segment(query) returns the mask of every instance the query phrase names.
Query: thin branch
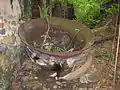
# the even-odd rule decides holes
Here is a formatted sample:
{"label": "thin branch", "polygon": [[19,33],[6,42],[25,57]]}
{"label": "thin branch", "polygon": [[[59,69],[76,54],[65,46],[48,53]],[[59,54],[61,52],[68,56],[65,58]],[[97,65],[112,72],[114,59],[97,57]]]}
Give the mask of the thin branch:
{"label": "thin branch", "polygon": [[49,36],[49,34],[48,34],[50,30],[50,25],[48,17],[46,18],[47,24],[47,29],[46,34],[44,38],[44,40],[41,47],[42,49],[46,41]]}
{"label": "thin branch", "polygon": [[119,15],[117,15],[116,24],[114,35],[114,37],[112,45],[112,53],[115,46],[115,39],[117,32],[117,22],[119,21],[117,21],[119,17]]}
{"label": "thin branch", "polygon": [[[118,56],[119,49],[120,39],[120,23],[119,26],[119,31],[117,43],[117,47],[115,60],[114,75],[113,81],[114,85],[115,87],[116,81],[116,72],[117,68]],[[117,28],[116,27],[116,29],[117,29]]]}
{"label": "thin branch", "polygon": [[[44,40],[41,47],[42,49],[46,41],[49,36],[49,33],[52,21],[51,22],[52,14],[52,0],[50,0],[50,9],[49,10],[50,14],[47,18],[46,16],[47,26],[47,30],[46,34],[44,38]],[[47,5],[43,6],[46,8],[45,6]],[[44,2],[44,4],[45,4],[45,3]],[[49,19],[49,17],[50,17],[50,18]]]}

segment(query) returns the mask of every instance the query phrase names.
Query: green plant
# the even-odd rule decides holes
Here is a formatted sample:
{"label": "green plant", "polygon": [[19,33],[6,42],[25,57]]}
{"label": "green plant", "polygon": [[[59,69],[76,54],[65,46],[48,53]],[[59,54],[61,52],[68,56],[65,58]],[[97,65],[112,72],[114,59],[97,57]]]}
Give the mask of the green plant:
{"label": "green plant", "polygon": [[80,22],[89,26],[94,26],[94,25],[99,23],[101,21],[100,8],[101,10],[100,6],[101,2],[99,0],[95,1],[97,0],[74,0],[76,1],[72,0],[68,0],[68,2],[71,2],[69,3],[74,4],[75,8],[75,12],[76,20],[78,20]]}
{"label": "green plant", "polygon": [[44,18],[48,17],[48,13],[47,15],[49,8],[50,7],[46,7],[43,12],[42,8],[38,5],[39,8],[40,18]]}
{"label": "green plant", "polygon": [[111,15],[113,15],[119,12],[120,6],[118,4],[114,4],[109,8],[105,10],[105,11]]}
{"label": "green plant", "polygon": [[[109,14],[113,14],[117,11],[116,10],[118,11],[116,7],[115,6],[111,8],[101,7],[101,5],[107,3],[107,2],[111,2],[111,0],[54,0],[56,1],[60,1],[69,3],[74,5],[74,7],[75,11],[74,11],[76,18],[76,20],[80,22],[81,23],[88,25],[90,27],[94,27],[94,26],[99,24],[104,21],[105,21],[107,16],[106,17],[106,13]],[[106,11],[101,14],[101,12],[99,11],[104,10]]]}

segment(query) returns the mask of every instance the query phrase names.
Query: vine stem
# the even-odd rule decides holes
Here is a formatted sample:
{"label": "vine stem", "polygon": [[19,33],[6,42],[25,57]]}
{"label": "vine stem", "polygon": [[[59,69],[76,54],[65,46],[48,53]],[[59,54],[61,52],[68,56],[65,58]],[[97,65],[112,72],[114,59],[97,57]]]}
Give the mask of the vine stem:
{"label": "vine stem", "polygon": [[[115,88],[116,80],[116,72],[117,68],[118,56],[119,49],[120,39],[120,24],[118,25],[119,29],[118,27],[119,31],[117,43],[117,48],[115,57],[115,61],[114,72],[114,76],[113,80],[114,86]],[[116,29],[117,29],[117,28],[116,27]]]}

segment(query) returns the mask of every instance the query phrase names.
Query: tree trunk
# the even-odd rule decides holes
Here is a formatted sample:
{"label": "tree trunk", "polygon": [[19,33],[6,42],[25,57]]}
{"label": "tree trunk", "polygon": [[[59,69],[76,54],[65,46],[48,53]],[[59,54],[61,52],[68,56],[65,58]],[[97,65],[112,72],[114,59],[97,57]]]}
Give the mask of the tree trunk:
{"label": "tree trunk", "polygon": [[3,25],[0,29],[0,90],[5,90],[9,87],[10,83],[9,81],[12,73],[12,70],[15,64],[18,64],[15,66],[19,67],[20,65],[20,44],[19,37],[17,35],[17,30],[19,26],[19,20],[21,13],[20,5],[19,4],[18,0],[13,0],[12,5],[11,4],[10,0],[0,0],[0,20],[3,24]]}

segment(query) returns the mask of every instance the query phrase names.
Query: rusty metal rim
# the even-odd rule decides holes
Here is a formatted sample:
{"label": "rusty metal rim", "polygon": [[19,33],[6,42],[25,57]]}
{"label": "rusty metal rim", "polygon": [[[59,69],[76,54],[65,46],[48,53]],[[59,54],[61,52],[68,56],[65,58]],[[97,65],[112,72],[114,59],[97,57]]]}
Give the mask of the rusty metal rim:
{"label": "rusty metal rim", "polygon": [[[39,48],[37,48],[31,45],[24,40],[22,38],[20,34],[20,30],[18,27],[18,35],[20,38],[20,39],[22,42],[23,43],[26,45],[28,45],[26,46],[37,51],[41,53],[53,56],[55,56],[63,58],[67,58],[79,55],[80,54],[85,50],[89,49],[90,47],[91,46],[87,47],[83,47],[83,49],[77,51],[69,52],[51,52],[43,50],[42,50]],[[19,26],[21,26],[22,25],[24,29],[24,23]],[[31,21],[33,20],[29,20],[29,22]],[[34,20],[35,20],[35,19],[34,18]]]}

